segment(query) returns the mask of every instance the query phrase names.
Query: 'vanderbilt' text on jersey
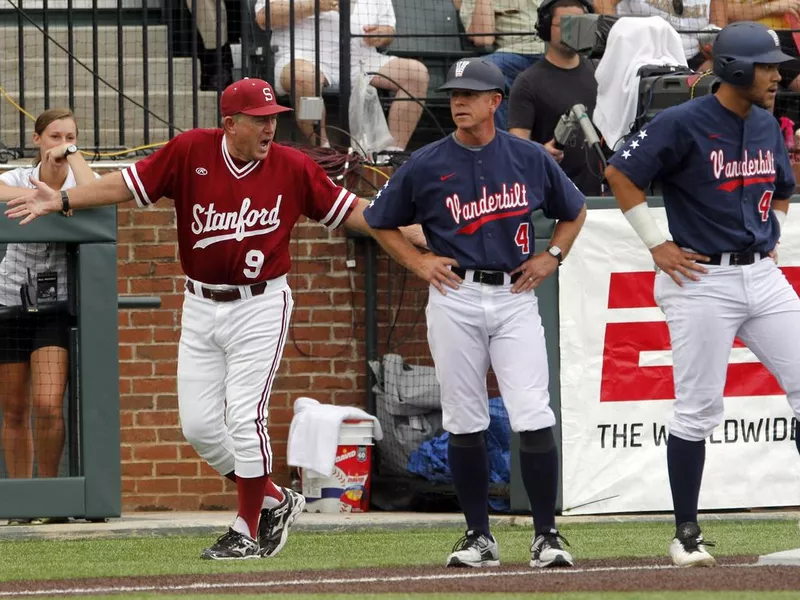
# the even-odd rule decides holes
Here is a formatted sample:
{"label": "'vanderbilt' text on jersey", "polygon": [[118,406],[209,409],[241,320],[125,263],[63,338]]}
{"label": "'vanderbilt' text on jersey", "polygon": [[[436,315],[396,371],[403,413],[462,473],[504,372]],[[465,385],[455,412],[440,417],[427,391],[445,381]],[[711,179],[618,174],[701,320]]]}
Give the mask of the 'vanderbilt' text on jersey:
{"label": "'vanderbilt' text on jersey", "polygon": [[585,205],[585,198],[541,145],[499,130],[491,142],[477,150],[464,147],[450,136],[421,148],[394,174],[363,214],[372,228],[390,228],[417,223],[421,224],[429,247],[436,255],[454,258],[462,268],[511,272],[534,253],[534,235],[531,217],[533,211],[541,209],[546,217],[556,219],[575,220]]}
{"label": "'vanderbilt' text on jersey", "polygon": [[609,162],[641,189],[647,189],[652,181],[660,181],[670,232],[675,243],[704,254],[748,251],[766,253],[774,248],[780,234],[778,221],[771,208],[772,200],[790,199],[795,189],[794,174],[778,123],[772,114],[755,105],[744,119],[724,107],[714,95],[708,95],[668,108],[660,113],[640,131],[633,135]]}
{"label": "'vanderbilt' text on jersey", "polygon": [[301,152],[273,142],[265,160],[242,164],[234,159],[228,151],[223,131],[218,129],[195,129],[177,136],[157,152],[123,171],[123,179],[141,207],[152,205],[162,197],[172,198],[175,204],[179,249],[183,270],[191,279],[210,284],[244,285],[275,278],[288,272],[290,267],[289,238],[293,227],[302,214],[332,229],[338,227],[347,217],[356,200],[355,195],[332,182],[321,167]]}

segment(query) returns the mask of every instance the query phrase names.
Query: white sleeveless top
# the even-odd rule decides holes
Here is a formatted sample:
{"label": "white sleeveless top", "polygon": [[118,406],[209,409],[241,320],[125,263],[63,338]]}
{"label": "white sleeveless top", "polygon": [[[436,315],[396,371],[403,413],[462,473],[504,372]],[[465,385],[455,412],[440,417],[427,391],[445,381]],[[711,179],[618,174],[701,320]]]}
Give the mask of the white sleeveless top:
{"label": "white sleeveless top", "polygon": [[[0,264],[0,306],[21,305],[20,286],[27,281],[29,268],[35,291],[37,273],[52,272],[57,273],[57,300],[62,301],[67,300],[67,272],[66,243],[9,243],[6,247],[6,252]],[[33,189],[34,185],[30,183],[29,178],[33,177],[39,180],[40,164],[35,167],[19,168],[0,174],[0,181],[10,186]],[[76,186],[76,180],[70,169],[62,189],[69,189]]]}

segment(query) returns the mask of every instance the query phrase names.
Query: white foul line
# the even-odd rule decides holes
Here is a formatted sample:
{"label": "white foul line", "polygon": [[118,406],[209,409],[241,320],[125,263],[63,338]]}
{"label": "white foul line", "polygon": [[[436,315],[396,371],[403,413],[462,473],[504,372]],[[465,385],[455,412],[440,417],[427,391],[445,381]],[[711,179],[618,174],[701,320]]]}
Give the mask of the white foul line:
{"label": "white foul line", "polygon": [[[651,565],[646,566],[579,568],[559,569],[530,569],[522,571],[459,571],[459,573],[384,577],[331,578],[323,579],[300,579],[276,581],[231,582],[180,584],[173,585],[123,586],[109,587],[48,589],[13,592],[0,592],[0,597],[25,597],[59,595],[63,596],[87,594],[131,593],[160,591],[169,592],[218,589],[223,588],[269,588],[274,587],[373,583],[469,579],[518,576],[572,575],[589,573],[612,572],[673,570],[681,568],[671,565]],[[754,563],[724,565],[722,568],[731,567],[736,568],[761,566]]]}

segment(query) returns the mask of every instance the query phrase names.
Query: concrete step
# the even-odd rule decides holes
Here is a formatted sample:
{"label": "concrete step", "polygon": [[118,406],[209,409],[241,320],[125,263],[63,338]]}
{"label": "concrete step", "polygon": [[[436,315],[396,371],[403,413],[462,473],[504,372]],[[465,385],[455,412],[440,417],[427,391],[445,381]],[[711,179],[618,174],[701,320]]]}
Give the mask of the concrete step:
{"label": "concrete step", "polygon": [[[44,57],[45,35],[31,24],[23,25],[22,36],[25,60],[40,59]],[[74,26],[72,30],[73,54],[82,60],[91,59],[94,49],[92,26]],[[142,26],[122,26],[122,50],[125,58],[143,55],[143,36],[144,30]],[[1,26],[0,31],[0,55],[3,59],[18,58],[20,43],[19,28],[15,26]],[[147,55],[153,57],[165,57],[167,52],[167,27],[163,25],[148,25],[147,30],[148,42]],[[118,55],[118,30],[116,26],[97,26],[98,41],[97,46],[99,55],[107,57]],[[66,53],[53,43],[53,40],[68,48],[68,30],[66,26],[51,26],[47,32],[51,41],[48,45],[51,57],[66,57]]]}
{"label": "concrete step", "polygon": [[[99,115],[102,128],[116,130],[120,121],[118,94],[101,90],[98,100]],[[74,112],[81,132],[92,132],[94,125],[92,90],[76,90]],[[177,127],[187,129],[192,127],[193,108],[191,91],[181,90],[174,93],[174,122]],[[198,123],[200,127],[217,127],[217,96],[215,92],[198,92]],[[169,95],[166,89],[151,91],[148,98],[148,107],[150,112],[167,121]],[[144,124],[144,110],[125,99],[123,117],[126,128],[141,128]],[[0,130],[12,130],[19,127],[19,113],[6,102],[0,105]],[[44,110],[44,98],[41,89],[25,94],[24,108],[34,117]],[[50,107],[68,106],[68,94],[66,89],[61,88],[50,92]],[[130,91],[127,96],[143,105],[144,99],[141,90]],[[155,119],[151,113],[150,125],[164,127],[166,125]]]}
{"label": "concrete step", "polygon": [[[124,148],[133,148],[146,144],[142,127],[126,127],[125,131]],[[120,146],[119,131],[111,128],[100,128],[100,136],[99,147],[112,149]],[[6,129],[0,129],[0,141],[11,147],[21,147],[18,128]],[[165,142],[170,138],[168,128],[161,126],[150,126],[150,132],[149,143]],[[81,128],[79,139],[80,147],[88,149],[95,146],[94,130]],[[26,128],[25,144],[26,148],[32,148],[32,135],[33,131],[32,122],[30,126]]]}
{"label": "concrete step", "polygon": [[[141,57],[124,58],[123,65],[123,83],[125,92],[144,87],[145,60]],[[30,91],[43,90],[45,78],[45,64],[42,58],[29,60],[26,56],[22,63],[26,96]],[[148,58],[146,69],[148,76],[147,87],[152,90],[168,90],[168,59],[164,57]],[[18,98],[20,61],[14,57],[0,61],[0,80],[5,91]],[[50,90],[68,89],[69,79],[68,67],[69,59],[51,57],[49,61],[49,79]],[[172,60],[173,78],[173,89],[192,89],[192,58],[176,58]],[[119,62],[116,56],[100,58],[96,74],[114,87],[119,86]],[[95,74],[74,63],[74,85],[76,90],[93,90]],[[113,91],[102,81],[98,81],[99,89]],[[197,77],[199,86],[200,64],[197,60]],[[86,65],[91,69],[94,65],[90,62]]]}

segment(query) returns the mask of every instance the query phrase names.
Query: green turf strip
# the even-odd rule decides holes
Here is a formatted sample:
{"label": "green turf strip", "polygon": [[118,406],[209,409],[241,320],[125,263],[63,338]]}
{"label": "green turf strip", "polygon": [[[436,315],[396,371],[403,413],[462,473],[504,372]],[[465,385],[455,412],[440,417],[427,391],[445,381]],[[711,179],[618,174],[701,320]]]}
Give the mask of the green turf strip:
{"label": "green turf strip", "polygon": [[[363,595],[354,590],[353,594],[280,594],[288,600],[423,600],[499,600],[528,600],[532,598],[539,600],[686,600],[690,598],[694,600],[794,600],[798,598],[798,593],[785,591],[777,592],[702,592],[696,591],[650,592],[602,592],[543,594],[433,594],[424,593],[416,594],[383,594]],[[133,595],[91,596],[92,600],[209,600],[210,595],[182,595],[137,594]],[[229,597],[233,600],[262,600],[269,595],[235,594]],[[61,597],[47,597],[42,600],[55,600]]]}
{"label": "green turf strip", "polygon": [[[202,574],[280,570],[303,570],[420,565],[442,565],[461,532],[450,528],[441,529],[364,531],[355,533],[292,533],[282,553],[271,559],[243,561],[207,561],[199,559],[200,551],[214,540],[207,537],[141,537],[137,538],[59,541],[0,541],[0,581],[27,579],[49,579],[181,574]],[[666,557],[667,547],[674,531],[671,525],[661,522],[575,524],[564,526],[561,531],[571,544],[570,550],[578,561],[585,558],[642,557],[651,556]],[[797,522],[793,520],[750,520],[746,521],[712,521],[704,525],[705,539],[717,541],[714,555],[757,555],[800,547]],[[526,564],[529,560],[530,530],[520,527],[502,527],[494,530],[503,564]]]}

